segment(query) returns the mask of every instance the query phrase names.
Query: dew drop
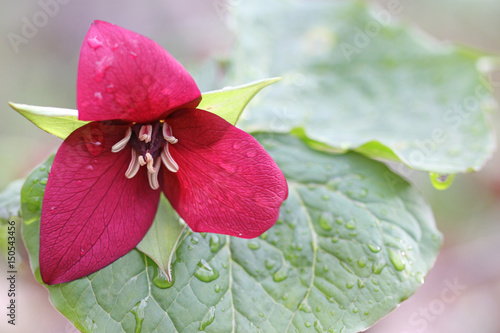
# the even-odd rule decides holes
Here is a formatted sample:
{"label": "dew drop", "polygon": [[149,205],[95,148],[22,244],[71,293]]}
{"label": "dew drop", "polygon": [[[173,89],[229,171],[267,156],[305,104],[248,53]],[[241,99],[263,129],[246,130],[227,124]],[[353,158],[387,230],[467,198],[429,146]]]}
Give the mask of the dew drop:
{"label": "dew drop", "polygon": [[332,213],[330,212],[322,212],[319,219],[319,224],[322,229],[326,231],[328,231],[332,230],[333,218],[334,220]]}
{"label": "dew drop", "polygon": [[350,282],[346,283],[346,288],[348,289],[352,289],[353,288],[355,284]]}
{"label": "dew drop", "polygon": [[363,281],[360,279],[358,279],[357,284],[359,289],[361,289],[365,287],[364,285],[364,281]]}
{"label": "dew drop", "polygon": [[381,247],[371,244],[368,244],[368,248],[369,248],[371,252],[376,253],[380,252],[381,251]]}
{"label": "dew drop", "polygon": [[214,289],[215,292],[218,293],[220,292],[220,286],[217,284],[215,284]]}
{"label": "dew drop", "polygon": [[445,190],[449,188],[453,183],[455,176],[456,175],[444,175],[431,172],[430,175],[431,182],[434,187],[438,190]]}
{"label": "dew drop", "polygon": [[250,149],[252,150],[248,150],[246,153],[246,156],[250,158],[252,158],[256,156],[257,154],[256,150],[254,149]]}
{"label": "dew drop", "polygon": [[273,281],[278,282],[284,281],[288,276],[289,270],[287,267],[283,266],[280,270],[273,274]]}
{"label": "dew drop", "polygon": [[354,221],[349,221],[351,222],[347,222],[345,225],[346,228],[350,230],[352,230],[356,229],[356,225],[355,225]]}
{"label": "dew drop", "polygon": [[94,96],[94,100],[98,103],[100,103],[102,100],[102,96],[101,92],[95,92]]}
{"label": "dew drop", "polygon": [[359,312],[358,308],[354,307],[352,311],[354,312],[352,313],[358,313]]}
{"label": "dew drop", "polygon": [[332,243],[336,243],[340,240],[336,237],[332,237],[331,240]]}
{"label": "dew drop", "polygon": [[40,171],[42,172],[46,170],[46,167],[42,166],[39,168],[39,172]]}
{"label": "dew drop", "polygon": [[159,288],[164,289],[165,289],[169,288],[173,286],[175,281],[175,275],[171,273],[171,282],[165,274],[159,267],[156,267],[155,270],[153,277],[153,284]]}
{"label": "dew drop", "polygon": [[93,167],[91,165],[87,165],[86,168],[86,170],[91,171],[93,170]]}
{"label": "dew drop", "polygon": [[399,252],[392,249],[390,249],[388,250],[389,258],[390,260],[393,265],[397,271],[403,271],[405,268],[405,263],[400,253]]}
{"label": "dew drop", "polygon": [[79,187],[80,186],[82,185],[82,180],[77,180],[76,183]]}
{"label": "dew drop", "polygon": [[215,319],[215,306],[211,306],[213,307],[210,307],[207,313],[203,319],[200,324],[199,331],[203,331],[211,324],[212,324]]}
{"label": "dew drop", "polygon": [[329,267],[326,265],[323,266],[323,271],[326,272],[330,271],[329,270]]}
{"label": "dew drop", "polygon": [[42,185],[46,185],[48,180],[46,179],[48,178],[42,178],[39,183]]}
{"label": "dew drop", "polygon": [[380,274],[385,266],[386,266],[386,263],[382,261],[381,261],[377,263],[373,263],[372,268],[372,272],[375,274]]}
{"label": "dew drop", "polygon": [[264,233],[259,237],[263,240],[266,240],[269,236],[270,235],[266,232]]}
{"label": "dew drop", "polygon": [[306,321],[304,325],[306,326],[304,327],[308,327],[308,328],[312,326],[312,324],[310,322]]}
{"label": "dew drop", "polygon": [[289,296],[288,293],[285,292],[282,296],[281,299],[283,300],[287,300]]}
{"label": "dew drop", "polygon": [[27,207],[30,212],[35,213],[39,211],[41,206],[41,203],[42,201],[40,197],[32,197],[27,203]]}
{"label": "dew drop", "polygon": [[91,48],[96,49],[100,48],[103,44],[103,43],[98,36],[92,36],[87,39],[88,44]]}
{"label": "dew drop", "polygon": [[319,306],[317,306],[315,310],[317,311],[315,312],[320,312],[321,311],[321,307]]}
{"label": "dew drop", "polygon": [[265,262],[265,267],[269,270],[270,270],[275,267],[276,263],[276,261],[272,260],[274,259],[266,259]]}
{"label": "dew drop", "polygon": [[306,303],[302,303],[299,307],[299,310],[305,313],[312,313],[312,311],[310,307]]}
{"label": "dew drop", "polygon": [[221,244],[220,243],[219,237],[216,235],[211,235],[210,241],[209,244],[211,252],[214,253],[218,251],[220,247]]}
{"label": "dew drop", "polygon": [[104,57],[97,61],[96,63],[94,79],[97,83],[100,83],[103,79],[105,75],[105,73],[112,65],[114,61],[114,58],[110,56],[104,56]]}
{"label": "dew drop", "polygon": [[197,238],[193,236],[190,238],[190,242],[195,245],[197,245],[199,242],[198,238]]}
{"label": "dew drop", "polygon": [[237,150],[241,147],[241,143],[238,141],[234,141],[233,144],[233,149]]}
{"label": "dew drop", "polygon": [[128,53],[130,54],[129,55],[131,59],[135,59],[137,57],[137,53],[136,53],[132,51]]}
{"label": "dew drop", "polygon": [[210,282],[218,278],[220,276],[219,275],[218,271],[213,268],[203,259],[201,259],[197,265],[199,268],[195,274],[195,275],[200,281],[205,282]]}
{"label": "dew drop", "polygon": [[258,313],[259,317],[264,318],[264,313],[260,312]]}
{"label": "dew drop", "polygon": [[115,90],[115,86],[112,84],[108,84],[110,85],[106,86],[106,92],[109,93],[113,93]]}
{"label": "dew drop", "polygon": [[364,268],[366,265],[366,260],[363,258],[362,258],[357,261],[358,265],[360,268]]}
{"label": "dew drop", "polygon": [[252,240],[248,242],[248,247],[252,250],[256,250],[260,248],[260,246],[261,246],[259,241],[255,240]]}

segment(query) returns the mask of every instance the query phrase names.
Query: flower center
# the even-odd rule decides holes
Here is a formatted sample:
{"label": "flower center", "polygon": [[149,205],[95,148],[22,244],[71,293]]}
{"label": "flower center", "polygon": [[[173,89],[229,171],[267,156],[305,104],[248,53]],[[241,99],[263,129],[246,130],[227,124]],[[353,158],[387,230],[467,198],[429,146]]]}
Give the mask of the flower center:
{"label": "flower center", "polygon": [[172,128],[164,121],[160,121],[153,124],[135,124],[128,128],[125,137],[112,147],[112,152],[120,152],[128,143],[132,146],[131,153],[131,160],[128,168],[125,173],[125,176],[130,179],[134,177],[142,166],[147,166],[149,183],[151,188],[155,190],[159,188],[158,175],[162,162],[168,170],[175,173],[179,170],[179,167],[172,157],[169,151],[169,145],[179,142],[172,134]]}

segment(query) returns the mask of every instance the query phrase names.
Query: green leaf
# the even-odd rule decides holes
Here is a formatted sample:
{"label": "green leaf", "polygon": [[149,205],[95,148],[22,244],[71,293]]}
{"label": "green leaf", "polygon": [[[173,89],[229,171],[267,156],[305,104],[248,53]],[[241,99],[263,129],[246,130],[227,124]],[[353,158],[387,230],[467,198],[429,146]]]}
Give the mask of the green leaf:
{"label": "green leaf", "polygon": [[[200,328],[207,332],[305,332],[315,331],[357,332],[367,328],[415,292],[434,263],[442,238],[436,229],[431,210],[413,187],[382,164],[355,153],[336,155],[313,150],[293,136],[260,133],[255,135],[281,167],[289,182],[289,197],[282,206],[277,224],[259,238],[248,240],[219,235],[187,232],[177,248],[172,266],[175,283],[167,284],[161,276],[161,269],[145,255],[135,250],[98,272],[73,282],[48,287],[53,305],[83,332],[90,332],[94,329],[111,332],[197,332]],[[40,206],[43,180],[47,177],[51,160],[29,175],[22,192],[22,209],[27,218],[23,230],[33,269],[38,277],[38,250]]]}
{"label": "green leaf", "polygon": [[250,83],[245,85],[234,87],[227,87],[221,90],[204,93],[202,96],[202,100],[198,108],[211,112],[221,117],[230,123],[235,125],[244,109],[253,97],[263,88],[280,80],[282,78],[271,78]]}
{"label": "green leaf", "polygon": [[161,195],[159,206],[152,226],[141,242],[137,245],[137,249],[146,254],[159,266],[168,283],[172,283],[171,266],[172,260],[175,255],[175,251],[184,234],[186,226],[172,207],[164,195]]}
{"label": "green leaf", "polygon": [[259,0],[240,2],[233,11],[237,37],[236,47],[230,62],[230,82],[239,82],[265,76],[281,76],[284,80],[266,95],[266,103],[253,104],[238,125],[248,131],[261,130],[279,132],[288,132],[299,129],[310,139],[343,150],[356,150],[371,157],[399,160],[411,168],[443,174],[452,174],[480,169],[495,149],[493,136],[485,114],[492,104],[492,89],[479,72],[480,62],[485,61],[478,52],[450,45],[439,44],[421,33],[395,22],[395,14],[378,8],[372,8],[361,1],[316,1],[282,0],[272,1]]}
{"label": "green leaf", "polygon": [[88,121],[82,121],[78,120],[78,111],[76,110],[60,108],[36,106],[13,103],[12,102],[8,104],[15,110],[32,122],[41,129],[64,140],[67,137],[75,130],[89,123]]}

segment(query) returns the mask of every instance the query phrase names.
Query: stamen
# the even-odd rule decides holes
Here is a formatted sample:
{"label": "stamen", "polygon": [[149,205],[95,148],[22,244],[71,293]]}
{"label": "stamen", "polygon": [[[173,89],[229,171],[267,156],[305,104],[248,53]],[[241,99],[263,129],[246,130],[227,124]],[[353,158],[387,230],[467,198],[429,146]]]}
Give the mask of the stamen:
{"label": "stamen", "polygon": [[163,124],[162,131],[164,139],[168,142],[172,144],[174,144],[178,142],[178,138],[177,140],[173,135],[171,126],[164,122]]}
{"label": "stamen", "polygon": [[148,179],[150,186],[153,190],[155,190],[159,188],[159,183],[158,179],[159,169],[161,165],[161,158],[157,158],[154,164],[154,169],[157,170],[153,173],[148,172]]}
{"label": "stamen", "polygon": [[125,137],[114,145],[112,147],[111,151],[114,153],[121,151],[127,144],[130,139],[132,132],[132,131],[131,127],[129,127],[126,132]]}
{"label": "stamen", "polygon": [[140,166],[143,166],[147,164],[143,156],[141,154],[138,158],[138,163],[139,161]]}
{"label": "stamen", "polygon": [[156,170],[153,164],[154,164],[154,160],[151,154],[149,153],[150,152],[146,153],[146,156],[147,168],[150,173],[155,173],[156,171]]}
{"label": "stamen", "polygon": [[137,153],[136,153],[135,149],[131,149],[131,160],[127,170],[126,169],[125,176],[129,179],[130,179],[134,177],[137,173],[138,172],[140,167],[139,160],[137,157]]}
{"label": "stamen", "polygon": [[152,125],[148,124],[149,125],[143,125],[140,130],[139,133],[138,137],[140,141],[144,141],[147,143],[151,142],[152,132],[153,128]]}
{"label": "stamen", "polygon": [[169,144],[167,142],[164,146],[164,148],[161,153],[161,159],[163,163],[167,168],[170,171],[175,173],[179,170],[179,166],[178,165],[173,159],[170,153],[168,148]]}

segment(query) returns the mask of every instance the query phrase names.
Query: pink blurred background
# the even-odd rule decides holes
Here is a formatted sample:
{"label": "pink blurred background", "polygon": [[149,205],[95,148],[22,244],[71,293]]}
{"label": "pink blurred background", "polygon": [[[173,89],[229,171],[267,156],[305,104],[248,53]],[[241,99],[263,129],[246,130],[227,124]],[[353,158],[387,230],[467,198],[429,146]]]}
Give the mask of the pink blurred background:
{"label": "pink blurred background", "polygon": [[[224,4],[237,7],[237,0],[153,0],[146,2],[124,0],[96,1],[59,0],[46,24],[24,43],[13,48],[7,36],[11,32],[20,34],[24,18],[32,19],[48,0],[36,1],[18,0],[1,2],[0,40],[0,154],[3,158],[0,165],[0,191],[12,180],[24,177],[59,146],[61,141],[38,129],[7,106],[8,101],[39,105],[75,108],[76,92],[74,85],[80,45],[89,26],[94,19],[106,20],[147,36],[161,44],[192,72],[202,91],[213,89],[215,78],[196,76],[205,60],[224,57],[229,51],[234,38],[225,20]],[[500,333],[500,194],[500,154],[496,153],[480,173],[468,175],[459,175],[449,190],[442,192],[433,190],[426,174],[412,172],[412,178],[433,208],[439,228],[445,236],[445,242],[435,267],[415,295],[370,329],[369,333],[471,332]],[[421,1],[401,0],[404,9],[400,18],[412,23],[440,40],[457,42],[500,54],[500,2],[496,0],[463,0]],[[0,311],[0,332],[12,332],[69,333],[78,331],[49,304],[47,291],[34,280],[27,261],[26,251],[21,250],[22,262],[19,267],[17,324],[15,328],[7,324],[4,311]],[[6,278],[0,278],[0,308],[8,302],[6,292],[8,288]],[[498,132],[500,128],[499,114],[491,114],[491,126]],[[0,258],[0,272],[6,272],[5,261]],[[392,0],[379,0],[379,4],[386,7]]]}

